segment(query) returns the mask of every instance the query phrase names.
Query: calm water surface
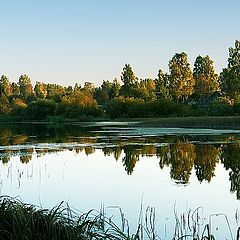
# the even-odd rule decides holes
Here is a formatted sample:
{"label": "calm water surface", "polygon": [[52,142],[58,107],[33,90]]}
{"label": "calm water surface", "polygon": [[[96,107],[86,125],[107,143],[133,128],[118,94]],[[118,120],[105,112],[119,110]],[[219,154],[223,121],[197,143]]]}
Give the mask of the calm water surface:
{"label": "calm water surface", "polygon": [[199,224],[211,221],[213,233],[219,236],[231,239],[226,220],[224,215],[215,216],[210,214],[222,213],[226,214],[234,236],[239,223],[240,175],[240,131],[199,129],[186,129],[140,128],[124,123],[103,123],[93,124],[89,123],[62,126],[33,124],[0,125],[0,195],[19,196],[24,202],[31,203],[47,208],[51,208],[63,200],[68,202],[70,206],[84,212],[93,209],[99,209],[103,204],[106,209],[107,214],[114,217],[118,222],[119,211],[117,206],[121,207],[133,230],[137,224],[139,217],[139,212],[142,204],[144,212],[148,205],[156,208],[158,234],[163,238],[169,239],[173,234],[176,223],[176,213],[181,219],[181,214],[191,211],[191,217],[195,218],[193,211],[199,207]]}

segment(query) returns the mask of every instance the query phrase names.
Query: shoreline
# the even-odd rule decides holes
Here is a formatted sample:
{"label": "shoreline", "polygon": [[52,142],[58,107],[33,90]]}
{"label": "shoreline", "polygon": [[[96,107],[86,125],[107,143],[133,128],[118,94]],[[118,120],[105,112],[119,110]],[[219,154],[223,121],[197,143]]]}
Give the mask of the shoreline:
{"label": "shoreline", "polygon": [[130,126],[139,127],[148,127],[171,128],[200,128],[223,129],[240,129],[240,116],[195,116],[191,117],[165,117],[143,118],[130,118],[108,119],[94,119],[90,121],[79,121],[76,119],[63,119],[60,121],[43,121],[35,120],[37,121],[31,120],[18,120],[14,118],[10,118],[4,121],[4,119],[0,119],[0,124],[44,124],[73,125],[87,125],[91,124],[101,126],[101,124],[108,125],[122,124]]}

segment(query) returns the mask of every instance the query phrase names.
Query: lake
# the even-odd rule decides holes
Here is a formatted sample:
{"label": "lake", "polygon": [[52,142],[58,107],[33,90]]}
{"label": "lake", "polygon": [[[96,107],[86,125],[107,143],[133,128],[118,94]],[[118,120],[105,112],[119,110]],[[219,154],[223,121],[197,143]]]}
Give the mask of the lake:
{"label": "lake", "polygon": [[[240,173],[240,131],[236,130],[161,128],[139,127],[137,123],[119,122],[103,122],[99,123],[79,123],[63,125],[53,124],[0,124],[0,195],[18,196],[22,201],[50,209],[65,200],[72,208],[77,209],[81,212],[86,212],[92,209],[98,210],[104,206],[106,214],[112,217],[116,222],[120,222],[122,210],[132,230],[136,230],[141,210],[143,216],[150,213],[151,207],[155,208],[157,233],[164,239],[172,238],[177,226],[187,232],[192,231],[190,224],[195,224],[199,230],[207,223],[211,222],[211,230],[214,235],[226,239],[232,239],[239,225]],[[228,224],[232,227],[230,232]]]}

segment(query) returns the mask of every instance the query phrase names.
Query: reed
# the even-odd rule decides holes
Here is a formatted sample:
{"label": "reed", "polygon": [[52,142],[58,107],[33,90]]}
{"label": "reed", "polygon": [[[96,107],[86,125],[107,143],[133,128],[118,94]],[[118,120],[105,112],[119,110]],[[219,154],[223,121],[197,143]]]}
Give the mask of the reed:
{"label": "reed", "polygon": [[178,117],[160,118],[136,119],[132,120],[136,126],[151,127],[174,127],[195,128],[207,128],[228,129],[240,129],[240,117],[238,116],[205,116],[201,117]]}
{"label": "reed", "polygon": [[[144,213],[142,205],[136,232],[132,234],[128,223],[119,207],[121,222],[120,226],[113,222],[112,218],[106,217],[103,207],[100,211],[92,210],[84,214],[80,214],[70,208],[67,203],[63,202],[51,210],[39,208],[33,205],[23,203],[18,199],[7,196],[0,196],[0,239],[9,240],[31,240],[29,239],[39,240],[98,240],[102,239],[109,240],[156,240],[161,238],[157,233],[157,220],[154,208],[148,207]],[[192,212],[190,211],[178,216],[175,210],[175,221],[176,219],[175,230],[173,233],[172,240],[188,239],[197,240],[212,240],[216,239],[210,234],[210,224],[203,225],[200,216],[201,207]],[[240,235],[238,228],[236,238],[238,240]]]}

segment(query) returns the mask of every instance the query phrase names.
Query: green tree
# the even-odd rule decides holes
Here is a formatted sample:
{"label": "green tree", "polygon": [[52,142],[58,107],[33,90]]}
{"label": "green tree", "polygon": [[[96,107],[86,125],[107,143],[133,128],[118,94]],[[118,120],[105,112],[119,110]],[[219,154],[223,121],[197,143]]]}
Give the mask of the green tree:
{"label": "green tree", "polygon": [[159,69],[157,77],[157,79],[155,79],[155,85],[156,91],[156,95],[158,99],[168,99],[169,97],[169,91],[168,80],[169,76],[160,69]]}
{"label": "green tree", "polygon": [[9,81],[8,77],[7,77],[4,75],[2,75],[0,79],[0,93],[2,93],[6,95],[6,96],[10,96],[12,92],[11,89],[11,85]]}
{"label": "green tree", "polygon": [[27,111],[26,116],[26,117],[30,119],[34,119],[41,120],[46,118],[46,116],[51,115],[55,115],[56,113],[56,104],[53,100],[43,99],[37,99],[39,100],[30,102],[26,110]]}
{"label": "green tree", "polygon": [[62,101],[62,97],[66,94],[66,92],[65,88],[59,85],[55,84],[48,84],[46,85],[47,93],[47,97],[45,98],[53,100],[57,102],[61,102]]}
{"label": "green tree", "polygon": [[62,101],[62,103],[64,107],[64,112],[63,112],[67,117],[74,118],[82,117],[87,116],[98,116],[101,114],[101,110],[98,105],[97,102],[89,92],[84,91],[80,90],[76,90],[71,93],[71,94],[63,96]]}
{"label": "green tree", "polygon": [[89,82],[85,82],[84,85],[83,89],[82,89],[85,93],[93,95],[92,94],[94,93],[95,89],[95,85],[93,83]]}
{"label": "green tree", "polygon": [[18,96],[20,94],[19,85],[17,83],[13,82],[11,84],[11,89],[12,93],[14,96]]}
{"label": "green tree", "polygon": [[43,99],[46,98],[47,94],[47,89],[46,84],[42,83],[37,81],[35,86],[34,89],[34,90],[36,94],[37,98]]}
{"label": "green tree", "polygon": [[12,110],[11,107],[10,103],[7,96],[4,94],[0,94],[0,115],[3,114],[9,114],[11,111]]}
{"label": "green tree", "polygon": [[232,100],[236,102],[240,102],[240,41],[236,40],[235,43],[235,47],[233,47],[229,48],[229,53],[228,64],[227,68],[224,68],[222,72],[220,74],[220,82],[222,91]]}
{"label": "green tree", "polygon": [[105,104],[116,97],[119,93],[119,88],[116,93],[115,83],[113,82],[107,81],[103,81],[102,85],[98,88],[97,87],[94,93],[94,97],[97,101],[97,102],[101,104]]}
{"label": "green tree", "polygon": [[105,103],[109,102],[110,98],[108,93],[105,89],[104,91],[101,87],[99,87],[95,89],[94,96],[94,100],[95,98],[99,105],[100,104],[107,104]]}
{"label": "green tree", "polygon": [[13,109],[13,113],[18,114],[20,114],[23,110],[27,108],[28,105],[25,103],[25,101],[20,98],[14,98],[11,103],[12,109]]}
{"label": "green tree", "polygon": [[121,94],[126,97],[135,97],[136,93],[137,86],[138,80],[134,73],[130,64],[125,64],[125,65],[122,72],[121,77],[122,83],[123,81],[123,86],[121,88]]}
{"label": "green tree", "polygon": [[215,71],[213,64],[214,63],[208,55],[204,57],[200,56],[197,57],[194,64],[193,75],[195,82],[194,93],[197,98],[210,96],[213,92],[219,89],[218,76]]}
{"label": "green tree", "polygon": [[112,90],[112,99],[114,99],[114,98],[119,96],[120,92],[121,86],[116,77],[113,81]]}
{"label": "green tree", "polygon": [[169,80],[169,87],[170,93],[174,100],[182,102],[185,102],[188,98],[188,97],[192,95],[195,83],[192,72],[190,66],[189,62],[188,64],[187,54],[183,52],[181,53],[176,53],[169,62],[169,73],[170,71]]}
{"label": "green tree", "polygon": [[155,89],[156,91],[155,81],[152,79],[149,78],[145,79],[141,79],[139,83],[137,85],[136,94],[135,96],[142,99],[147,100],[154,100],[155,98]]}
{"label": "green tree", "polygon": [[19,78],[19,82],[18,83],[21,97],[22,96],[25,100],[28,96],[33,95],[33,87],[31,83],[31,79],[26,75],[21,75]]}

